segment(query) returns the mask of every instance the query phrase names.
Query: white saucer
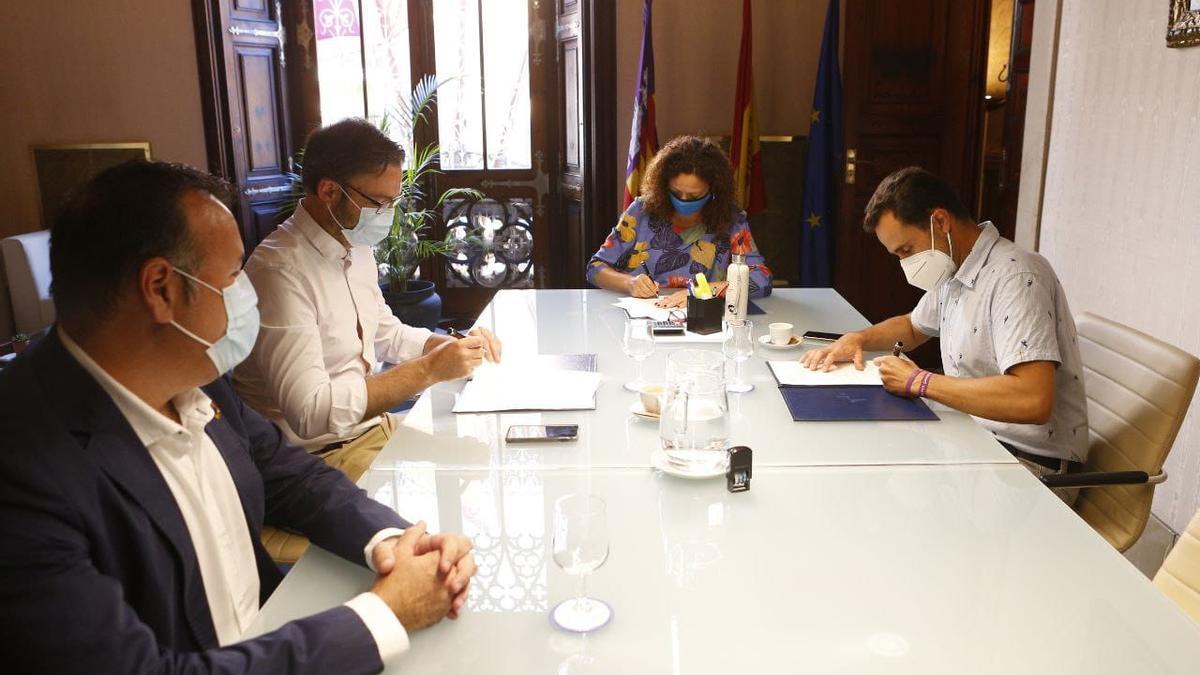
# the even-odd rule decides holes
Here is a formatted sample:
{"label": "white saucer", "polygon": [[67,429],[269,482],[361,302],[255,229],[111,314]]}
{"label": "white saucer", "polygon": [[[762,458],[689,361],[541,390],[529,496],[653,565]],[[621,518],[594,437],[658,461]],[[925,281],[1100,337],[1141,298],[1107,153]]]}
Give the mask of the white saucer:
{"label": "white saucer", "polygon": [[664,451],[660,449],[656,449],[651,454],[650,458],[653,467],[665,473],[675,476],[688,479],[707,479],[724,476],[727,473],[725,469],[718,470],[712,469],[701,471],[690,471],[684,470],[670,462]]}
{"label": "white saucer", "polygon": [[777,345],[771,342],[769,334],[763,334],[758,339],[759,344],[769,349],[783,351],[794,349],[802,344],[802,339],[798,336],[793,334],[790,342],[785,345]]}
{"label": "white saucer", "polygon": [[630,412],[638,418],[649,421],[658,422],[660,418],[660,415],[646,411],[640,399],[635,399],[635,400],[630,407]]}

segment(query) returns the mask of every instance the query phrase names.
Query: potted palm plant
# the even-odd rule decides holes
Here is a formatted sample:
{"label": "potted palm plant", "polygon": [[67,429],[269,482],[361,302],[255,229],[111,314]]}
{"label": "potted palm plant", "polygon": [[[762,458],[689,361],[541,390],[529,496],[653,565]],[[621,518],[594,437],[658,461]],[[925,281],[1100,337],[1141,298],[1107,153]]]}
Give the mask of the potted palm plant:
{"label": "potted palm plant", "polygon": [[408,101],[400,101],[392,114],[385,115],[379,126],[387,134],[394,118],[402,127],[403,136],[410,140],[406,152],[407,163],[403,173],[401,198],[390,233],[375,248],[375,256],[379,267],[380,281],[385,300],[399,318],[407,324],[434,328],[440,318],[441,303],[432,282],[417,278],[420,261],[430,257],[449,255],[466,242],[447,233],[441,240],[424,236],[440,216],[444,202],[448,199],[480,200],[483,196],[478,190],[467,188],[450,188],[433,198],[426,192],[432,177],[439,172],[439,146],[434,143],[418,146],[416,142],[418,128],[430,122],[427,114],[436,99],[439,82],[433,75],[426,75],[416,85]]}

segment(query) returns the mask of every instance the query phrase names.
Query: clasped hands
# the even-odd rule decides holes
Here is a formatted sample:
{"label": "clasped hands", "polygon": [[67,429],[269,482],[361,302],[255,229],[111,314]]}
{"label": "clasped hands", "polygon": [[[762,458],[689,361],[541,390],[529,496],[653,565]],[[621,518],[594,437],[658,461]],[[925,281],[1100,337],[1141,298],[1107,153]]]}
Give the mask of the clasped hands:
{"label": "clasped hands", "polygon": [[403,535],[383,540],[372,550],[372,563],[378,575],[372,591],[381,597],[408,631],[418,630],[437,623],[444,617],[457,619],[469,593],[470,580],[477,570],[471,551],[471,542],[464,535],[451,533],[427,534],[425,522],[419,522],[406,529]]}

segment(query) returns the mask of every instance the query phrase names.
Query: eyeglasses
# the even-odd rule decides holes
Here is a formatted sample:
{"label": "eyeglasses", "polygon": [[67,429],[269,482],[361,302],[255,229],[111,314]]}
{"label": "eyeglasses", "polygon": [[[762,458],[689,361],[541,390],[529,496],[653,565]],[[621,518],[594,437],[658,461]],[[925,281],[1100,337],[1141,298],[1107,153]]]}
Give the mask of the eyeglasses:
{"label": "eyeglasses", "polygon": [[[365,200],[373,209],[376,215],[382,214],[389,209],[400,209],[403,195],[399,195],[386,202],[381,202],[371,197],[347,182],[345,186],[352,190]],[[351,201],[362,210],[366,208],[359,205],[352,198]]]}

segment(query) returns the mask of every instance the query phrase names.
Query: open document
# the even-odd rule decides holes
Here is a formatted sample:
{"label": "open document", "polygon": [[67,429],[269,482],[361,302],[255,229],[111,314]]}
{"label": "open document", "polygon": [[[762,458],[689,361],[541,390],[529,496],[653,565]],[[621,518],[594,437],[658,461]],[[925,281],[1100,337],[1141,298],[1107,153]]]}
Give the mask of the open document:
{"label": "open document", "polygon": [[810,370],[797,360],[767,362],[780,386],[827,386],[868,385],[883,386],[878,367],[870,360],[866,361],[864,371],[857,370],[853,363],[842,363],[829,372]]}
{"label": "open document", "polygon": [[588,410],[596,408],[595,395],[603,377],[598,373],[554,367],[549,360],[534,357],[529,359],[507,360],[500,364],[487,363],[477,368],[472,378],[464,387],[452,409],[453,413],[470,413],[535,410]]}

